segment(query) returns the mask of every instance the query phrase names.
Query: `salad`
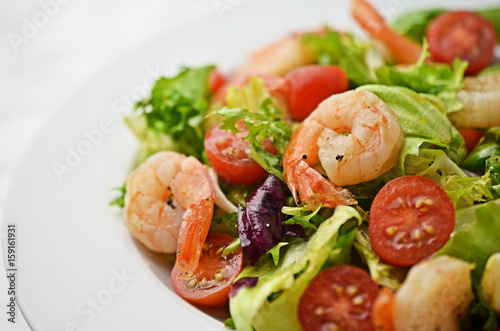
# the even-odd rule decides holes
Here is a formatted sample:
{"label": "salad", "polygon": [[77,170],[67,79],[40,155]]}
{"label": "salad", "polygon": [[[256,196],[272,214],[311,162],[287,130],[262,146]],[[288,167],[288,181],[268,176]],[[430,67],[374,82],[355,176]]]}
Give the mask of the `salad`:
{"label": "salad", "polygon": [[228,309],[231,316],[225,321],[226,328],[248,330],[498,330],[500,313],[500,108],[500,65],[495,65],[494,52],[500,36],[500,7],[473,12],[432,9],[407,13],[389,25],[366,0],[352,0],[352,16],[370,36],[367,40],[330,27],[293,33],[252,54],[234,73],[225,76],[213,65],[183,69],[174,77],[159,77],[147,99],[138,101],[133,114],[124,119],[141,143],[137,163],[113,204],[123,207],[124,221],[131,234],[152,251],[177,255],[171,274],[172,287],[181,297],[196,305]]}

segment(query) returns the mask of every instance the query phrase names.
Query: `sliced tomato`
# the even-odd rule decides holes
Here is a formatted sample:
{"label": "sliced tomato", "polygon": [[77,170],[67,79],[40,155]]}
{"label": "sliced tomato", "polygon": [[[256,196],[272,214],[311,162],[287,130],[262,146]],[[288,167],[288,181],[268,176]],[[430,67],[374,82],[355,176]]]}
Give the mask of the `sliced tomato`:
{"label": "sliced tomato", "polygon": [[469,62],[466,74],[474,74],[486,67],[492,62],[494,55],[494,50],[496,43],[496,34],[495,29],[490,22],[476,13],[465,11],[443,13],[432,20],[427,28],[426,37],[429,43],[429,50],[433,59],[439,62],[448,63],[452,63],[456,57]]}
{"label": "sliced tomato", "polygon": [[371,312],[373,303],[378,293],[378,287],[368,274],[363,269],[348,265],[342,265],[327,269],[318,274],[311,282],[301,297],[298,306],[298,315],[300,323],[304,331],[329,330],[372,330]]}
{"label": "sliced tomato", "polygon": [[233,242],[233,238],[224,234],[216,233],[209,233],[203,246],[203,250],[199,262],[198,267],[194,274],[189,277],[182,277],[177,270],[177,265],[174,265],[171,274],[171,279],[174,290],[182,297],[191,302],[201,305],[215,307],[223,307],[228,304],[229,296],[229,292],[234,281],[243,268],[243,254],[241,248],[226,256],[222,255],[223,249]]}
{"label": "sliced tomato", "polygon": [[219,176],[225,181],[234,184],[251,184],[262,180],[266,175],[266,171],[253,160],[250,156],[250,146],[248,141],[242,139],[247,133],[242,132],[235,135],[230,131],[223,130],[216,126],[211,129],[205,137],[204,144],[208,159],[210,163]]}
{"label": "sliced tomato", "polygon": [[393,310],[394,296],[393,291],[386,287],[385,287],[380,290],[378,297],[375,300],[373,304],[372,311],[372,316],[373,326],[375,330],[380,331],[395,331],[394,323]]}
{"label": "sliced tomato", "polygon": [[294,119],[298,121],[304,120],[318,105],[321,101],[334,94],[343,92],[348,89],[348,78],[346,73],[341,67],[335,66],[311,65],[306,65],[293,70],[287,75],[286,79],[288,88],[286,94],[287,107],[289,112]]}
{"label": "sliced tomato", "polygon": [[455,221],[455,210],[452,200],[440,186],[428,178],[417,176],[407,176],[397,178],[389,182],[378,192],[371,206],[369,230],[370,239],[373,249],[383,260],[394,265],[405,266],[411,266],[428,257],[445,245],[454,229]]}
{"label": "sliced tomato", "polygon": [[226,80],[222,74],[216,69],[213,69],[209,76],[209,86],[211,94],[216,94],[216,93],[226,82]]}
{"label": "sliced tomato", "polygon": [[477,144],[484,134],[484,131],[480,130],[472,129],[461,128],[457,130],[461,133],[465,141],[465,146],[468,152],[470,152]]}

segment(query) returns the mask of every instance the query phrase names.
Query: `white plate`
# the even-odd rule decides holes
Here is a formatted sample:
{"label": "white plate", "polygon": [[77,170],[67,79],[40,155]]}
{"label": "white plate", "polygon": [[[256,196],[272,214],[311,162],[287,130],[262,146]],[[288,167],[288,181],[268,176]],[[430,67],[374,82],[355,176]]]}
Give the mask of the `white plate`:
{"label": "white plate", "polygon": [[[218,63],[226,72],[237,65],[247,52],[290,31],[317,27],[325,23],[350,30],[354,28],[349,12],[348,3],[331,0],[299,1],[240,1],[218,0],[213,3],[229,4],[233,10],[224,12],[222,21],[216,13],[184,29],[170,33],[152,43],[142,46],[97,76],[65,103],[39,135],[29,150],[12,186],[3,221],[17,224],[18,268],[18,302],[29,325],[38,330],[132,330],[223,330],[224,313],[200,310],[180,299],[172,290],[169,279],[172,257],[150,253],[132,239],[123,225],[119,209],[107,206],[111,197],[110,188],[121,184],[129,171],[139,145],[121,120],[126,98],[131,95],[136,99],[150,86],[158,68],[161,74],[173,74],[181,64],[190,65]],[[385,15],[391,17],[422,3],[403,4],[395,0],[377,2],[379,8],[385,10]],[[71,167],[71,172],[64,172],[58,177],[54,170],[55,162]],[[112,132],[96,134],[95,130],[106,121],[113,126]],[[84,155],[79,161],[70,150],[79,150]],[[425,1],[435,6],[437,1]]]}

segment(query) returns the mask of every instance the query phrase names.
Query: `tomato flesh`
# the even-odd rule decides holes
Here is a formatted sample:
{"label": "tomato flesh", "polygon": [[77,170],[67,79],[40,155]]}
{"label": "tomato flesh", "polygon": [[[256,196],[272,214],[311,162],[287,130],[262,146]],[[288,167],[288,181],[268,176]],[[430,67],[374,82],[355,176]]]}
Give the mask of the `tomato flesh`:
{"label": "tomato flesh", "polygon": [[329,330],[372,330],[371,312],[373,303],[378,293],[378,287],[368,274],[363,269],[348,265],[342,265],[327,269],[318,274],[311,282],[301,297],[298,306],[298,315],[300,323],[304,331]]}
{"label": "tomato flesh", "polygon": [[216,126],[210,129],[205,138],[204,143],[205,149],[210,163],[219,176],[225,181],[234,184],[251,184],[262,180],[266,175],[266,171],[255,162],[250,156],[250,146],[248,141],[241,139],[248,133],[242,132],[235,135],[230,131],[223,130]]}
{"label": "tomato flesh", "polygon": [[393,265],[406,266],[411,266],[428,257],[445,245],[454,229],[455,221],[455,210],[452,200],[440,186],[428,178],[417,176],[407,176],[397,178],[389,182],[378,192],[371,206],[369,232],[371,244],[375,252],[385,261]]}
{"label": "tomato flesh", "polygon": [[222,250],[233,242],[233,238],[224,234],[216,233],[209,233],[203,247],[203,249],[196,272],[188,278],[180,277],[175,264],[172,270],[171,277],[173,288],[180,296],[189,301],[201,305],[215,307],[222,307],[227,306],[229,298],[229,292],[234,281],[243,268],[243,254],[241,248],[226,256],[222,255]]}
{"label": "tomato flesh", "polygon": [[216,93],[226,82],[226,80],[222,74],[216,69],[213,69],[209,76],[209,87],[211,94],[216,94]]}
{"label": "tomato flesh", "polygon": [[486,67],[492,62],[494,55],[494,50],[496,43],[496,33],[492,24],[487,20],[476,13],[463,11],[445,13],[433,19],[429,25],[426,33],[426,37],[429,43],[429,50],[433,59],[439,62],[447,63],[451,64],[456,57],[469,62],[466,74],[474,74]]}
{"label": "tomato flesh", "polygon": [[480,130],[461,128],[457,130],[460,132],[463,137],[465,141],[465,146],[468,152],[471,152],[477,144],[484,134],[484,131]]}
{"label": "tomato flesh", "polygon": [[295,120],[300,121],[304,120],[318,105],[321,101],[334,94],[343,92],[348,89],[348,80],[347,75],[343,69],[337,66],[310,65],[306,65],[293,70],[286,76],[287,85],[286,98],[288,110],[291,115]]}

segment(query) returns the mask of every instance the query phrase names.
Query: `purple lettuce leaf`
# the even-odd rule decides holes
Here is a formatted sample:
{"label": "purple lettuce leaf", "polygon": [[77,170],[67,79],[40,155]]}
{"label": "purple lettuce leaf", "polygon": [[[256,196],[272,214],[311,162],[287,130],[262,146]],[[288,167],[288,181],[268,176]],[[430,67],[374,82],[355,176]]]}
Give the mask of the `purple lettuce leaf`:
{"label": "purple lettuce leaf", "polygon": [[229,296],[232,297],[236,295],[242,288],[251,288],[255,286],[257,284],[259,277],[243,277],[239,279],[233,284],[229,293]]}
{"label": "purple lettuce leaf", "polygon": [[293,224],[285,224],[285,236],[298,237],[307,240],[308,238],[305,232],[305,228],[301,225],[297,223]]}
{"label": "purple lettuce leaf", "polygon": [[284,219],[284,215],[281,210],[285,203],[285,195],[282,182],[276,177],[270,174],[262,185],[247,202],[245,210],[240,205],[238,213],[238,228],[239,236],[243,253],[247,260],[252,266],[268,251],[282,240],[285,230],[283,225]]}

